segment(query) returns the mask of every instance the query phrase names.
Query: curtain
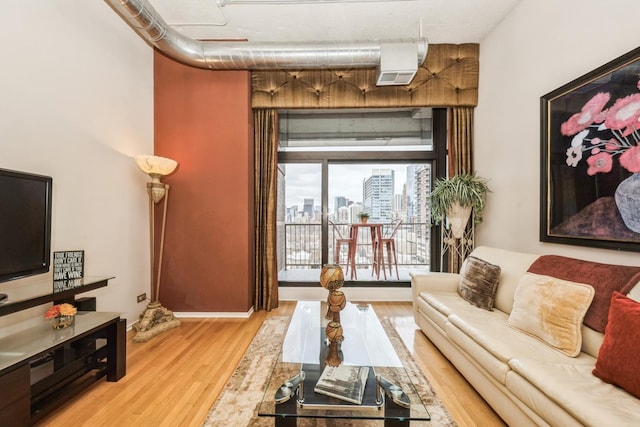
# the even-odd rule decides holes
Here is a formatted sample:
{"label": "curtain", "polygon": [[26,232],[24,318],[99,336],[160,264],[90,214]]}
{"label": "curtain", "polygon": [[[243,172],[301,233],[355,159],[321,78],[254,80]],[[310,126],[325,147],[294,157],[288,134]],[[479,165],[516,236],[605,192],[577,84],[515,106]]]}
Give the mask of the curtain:
{"label": "curtain", "polygon": [[[451,177],[457,174],[473,173],[473,123],[474,109],[469,107],[454,107],[449,110],[449,126],[448,124],[449,136],[448,141],[449,145],[448,156],[448,176]],[[474,242],[459,242],[459,250],[449,250],[449,258],[448,271],[453,272],[459,272],[463,262],[469,251],[473,248]],[[468,227],[473,227],[473,218],[467,226]],[[471,233],[472,239],[476,237]]]}
{"label": "curtain", "polygon": [[256,269],[254,294],[255,294],[254,306],[255,310],[265,310],[270,311],[278,306],[278,286],[276,244],[277,187],[277,152],[278,132],[277,128],[278,118],[277,109],[259,109],[254,111],[254,178],[255,262]]}
{"label": "curtain", "polygon": [[450,177],[458,174],[469,173],[473,173],[473,118],[474,112],[473,108],[465,107],[455,107],[450,109],[449,124],[449,155],[448,174]]}

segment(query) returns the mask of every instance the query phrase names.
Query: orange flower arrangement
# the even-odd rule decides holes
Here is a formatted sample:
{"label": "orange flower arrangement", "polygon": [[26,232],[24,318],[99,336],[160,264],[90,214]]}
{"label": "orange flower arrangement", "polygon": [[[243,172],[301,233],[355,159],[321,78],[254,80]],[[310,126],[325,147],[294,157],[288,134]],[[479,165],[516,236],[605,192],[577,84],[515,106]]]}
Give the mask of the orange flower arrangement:
{"label": "orange flower arrangement", "polygon": [[73,305],[66,303],[54,305],[45,313],[45,319],[51,319],[56,317],[67,316],[73,316],[77,314],[77,309]]}

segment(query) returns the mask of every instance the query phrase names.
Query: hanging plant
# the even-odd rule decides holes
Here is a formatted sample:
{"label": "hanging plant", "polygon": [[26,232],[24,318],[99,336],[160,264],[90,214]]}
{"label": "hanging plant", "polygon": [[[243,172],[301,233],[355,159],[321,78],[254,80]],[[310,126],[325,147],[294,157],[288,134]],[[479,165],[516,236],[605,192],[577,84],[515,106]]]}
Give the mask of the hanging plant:
{"label": "hanging plant", "polygon": [[471,208],[474,214],[474,223],[481,223],[483,219],[482,214],[485,206],[486,196],[490,190],[487,184],[487,180],[474,174],[459,174],[449,178],[440,178],[435,181],[430,197],[431,214],[433,223],[437,225],[443,222],[452,208],[458,205],[464,208]]}

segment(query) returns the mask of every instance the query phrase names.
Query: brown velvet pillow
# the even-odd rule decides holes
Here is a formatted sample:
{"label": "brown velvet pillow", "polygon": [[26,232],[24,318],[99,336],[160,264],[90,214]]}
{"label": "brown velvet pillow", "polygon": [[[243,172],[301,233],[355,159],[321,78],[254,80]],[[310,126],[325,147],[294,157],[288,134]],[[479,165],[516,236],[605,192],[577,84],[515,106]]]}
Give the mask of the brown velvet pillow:
{"label": "brown velvet pillow", "polygon": [[593,374],[606,382],[620,387],[640,399],[640,333],[640,303],[635,301],[616,291],[612,296],[604,339],[599,351]]}
{"label": "brown velvet pillow", "polygon": [[480,259],[473,256],[467,257],[462,266],[460,272],[461,277],[458,288],[458,292],[463,299],[480,308],[491,311],[493,310],[494,301],[501,272],[501,268],[497,266]]}

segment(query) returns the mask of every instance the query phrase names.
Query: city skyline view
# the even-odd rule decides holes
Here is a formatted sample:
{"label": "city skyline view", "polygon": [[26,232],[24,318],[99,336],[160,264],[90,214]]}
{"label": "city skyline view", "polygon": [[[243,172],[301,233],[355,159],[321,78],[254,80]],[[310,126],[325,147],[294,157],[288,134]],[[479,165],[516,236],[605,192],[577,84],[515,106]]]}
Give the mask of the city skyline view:
{"label": "city skyline view", "polygon": [[[403,188],[407,181],[407,168],[410,164],[367,164],[363,165],[345,164],[334,164],[329,166],[328,197],[328,208],[330,213],[335,213],[334,203],[336,197],[342,196],[355,203],[363,203],[363,181],[372,176],[372,171],[376,169],[389,169],[394,171],[394,194],[402,194]],[[319,206],[321,202],[321,166],[317,164],[287,164],[285,206],[289,208],[296,206],[301,210],[304,204],[304,199],[314,198],[314,206]]]}
{"label": "city skyline view", "polygon": [[[378,226],[381,233],[390,233],[393,229],[396,247],[397,265],[415,268],[426,268],[430,258],[430,233],[429,214],[425,198],[430,193],[431,167],[428,163],[383,164],[379,163],[355,164],[330,164],[328,171],[328,186],[326,190],[328,218],[334,224],[323,232],[320,208],[322,197],[320,164],[295,164],[287,163],[284,176],[280,181],[280,190],[284,196],[284,216],[278,241],[278,257],[280,268],[284,270],[314,268],[329,260],[341,259],[344,265],[347,253],[333,244],[338,236],[348,236],[359,230],[356,246],[355,263],[358,269],[370,269],[373,264],[372,234],[363,229],[353,229],[353,224],[360,224],[359,212],[369,213],[369,224]],[[327,248],[324,256],[322,247]],[[340,208],[336,211],[336,202]]]}

